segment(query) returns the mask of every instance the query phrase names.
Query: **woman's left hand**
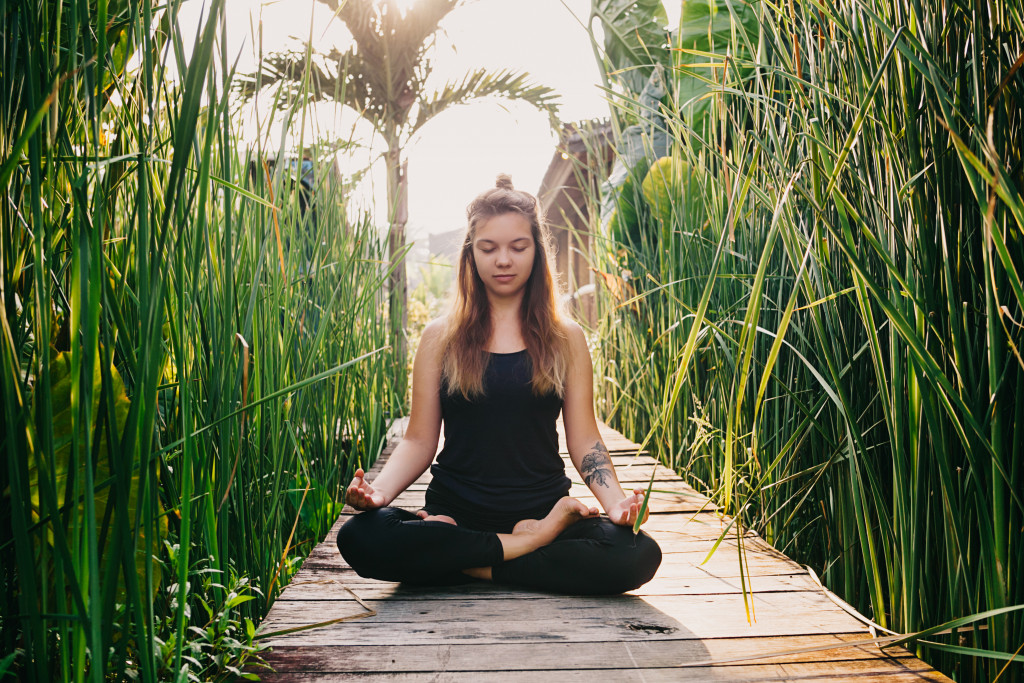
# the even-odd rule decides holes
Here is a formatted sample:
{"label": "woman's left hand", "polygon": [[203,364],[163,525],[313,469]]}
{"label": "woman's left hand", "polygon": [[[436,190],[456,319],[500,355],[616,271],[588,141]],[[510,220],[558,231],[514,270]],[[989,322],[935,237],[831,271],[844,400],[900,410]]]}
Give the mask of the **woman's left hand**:
{"label": "woman's left hand", "polygon": [[[645,491],[643,488],[636,488],[631,496],[626,497],[610,507],[607,511],[610,521],[619,525],[630,526],[634,525],[642,507]],[[649,510],[645,510],[641,524],[647,521]]]}

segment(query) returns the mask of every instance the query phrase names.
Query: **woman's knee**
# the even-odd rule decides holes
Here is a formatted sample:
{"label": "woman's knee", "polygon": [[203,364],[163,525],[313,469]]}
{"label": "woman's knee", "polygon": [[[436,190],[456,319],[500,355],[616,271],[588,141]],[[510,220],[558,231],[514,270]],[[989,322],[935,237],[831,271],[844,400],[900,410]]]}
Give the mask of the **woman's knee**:
{"label": "woman's knee", "polygon": [[652,579],[661,563],[662,553],[656,541],[644,532],[634,535],[630,527],[616,525],[605,519],[574,530],[574,537],[555,542],[535,552],[496,566],[494,570],[495,580],[541,590],[584,595],[620,594],[637,588]]}
{"label": "woman's knee", "polygon": [[394,544],[388,542],[388,537],[392,535],[392,531],[401,523],[403,510],[392,508],[382,508],[363,512],[351,518],[342,526],[337,535],[337,545],[343,558],[360,576],[376,578],[380,565],[389,563],[389,558],[383,556]]}
{"label": "woman's knee", "polygon": [[619,527],[614,533],[618,537],[613,544],[614,548],[608,567],[610,592],[620,593],[636,589],[650,581],[655,575],[662,561],[662,552],[657,542],[645,532],[641,531],[634,535],[629,527]]}
{"label": "woman's knee", "polygon": [[638,587],[650,581],[656,573],[662,561],[662,551],[657,542],[645,532],[641,531],[634,538],[635,544],[633,550],[634,558],[634,572],[633,577],[635,585],[630,590]]}

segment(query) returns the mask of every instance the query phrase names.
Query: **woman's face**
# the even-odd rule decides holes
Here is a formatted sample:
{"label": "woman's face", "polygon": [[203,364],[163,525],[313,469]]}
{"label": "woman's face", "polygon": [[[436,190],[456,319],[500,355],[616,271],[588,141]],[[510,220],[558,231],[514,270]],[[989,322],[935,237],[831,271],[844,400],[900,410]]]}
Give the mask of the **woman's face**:
{"label": "woman's face", "polygon": [[490,296],[506,297],[520,294],[527,283],[532,272],[536,247],[528,219],[517,213],[504,213],[491,218],[477,228],[472,247],[472,252],[478,274]]}

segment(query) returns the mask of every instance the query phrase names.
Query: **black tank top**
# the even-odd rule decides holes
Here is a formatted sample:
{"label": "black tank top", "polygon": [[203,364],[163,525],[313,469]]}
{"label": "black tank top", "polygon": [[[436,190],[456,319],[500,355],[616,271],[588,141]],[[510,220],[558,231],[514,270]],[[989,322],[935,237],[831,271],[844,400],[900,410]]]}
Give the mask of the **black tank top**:
{"label": "black tank top", "polygon": [[562,399],[556,394],[534,395],[531,387],[532,365],[527,350],[508,354],[490,354],[484,377],[485,396],[468,400],[460,394],[449,395],[444,381],[441,387],[441,405],[444,428],[444,446],[431,470],[434,480],[450,493],[486,510],[511,511],[529,510],[552,503],[568,493],[571,482],[565,475],[563,461],[559,455],[556,422],[562,407]]}

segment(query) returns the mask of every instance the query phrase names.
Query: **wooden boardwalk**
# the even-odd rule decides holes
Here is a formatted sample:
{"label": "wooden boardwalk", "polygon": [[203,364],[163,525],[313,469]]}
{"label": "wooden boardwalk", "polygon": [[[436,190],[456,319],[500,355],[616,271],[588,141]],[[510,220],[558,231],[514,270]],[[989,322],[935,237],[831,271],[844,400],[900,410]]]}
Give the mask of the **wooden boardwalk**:
{"label": "wooden boardwalk", "polygon": [[[725,523],[710,502],[649,456],[636,454],[637,445],[602,424],[601,429],[623,485],[646,484],[654,470],[657,489],[674,492],[652,495],[652,515],[644,528],[661,544],[665,558],[654,580],[627,595],[607,597],[572,597],[507,588],[483,582],[443,588],[420,588],[360,578],[342,560],[335,545],[336,532],[353,511],[348,507],[272,608],[260,629],[273,649],[266,658],[277,672],[260,674],[263,681],[490,681],[523,680],[576,681],[877,681],[886,682],[950,680],[903,650],[848,643],[871,638],[867,628],[824,592],[801,567],[750,532],[743,539],[754,622],[748,623],[740,577],[736,531],[704,562]],[[394,502],[413,511],[422,504],[429,472]],[[596,506],[565,454],[574,494]],[[378,472],[393,446],[394,440],[370,472]]]}

